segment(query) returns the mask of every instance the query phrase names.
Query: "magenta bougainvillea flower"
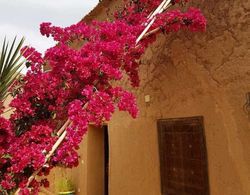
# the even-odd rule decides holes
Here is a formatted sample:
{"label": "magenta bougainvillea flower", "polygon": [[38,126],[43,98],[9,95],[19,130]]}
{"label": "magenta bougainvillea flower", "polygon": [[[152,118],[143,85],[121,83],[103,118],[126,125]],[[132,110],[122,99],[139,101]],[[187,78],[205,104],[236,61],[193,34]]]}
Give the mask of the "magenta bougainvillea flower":
{"label": "magenta bougainvillea flower", "polygon": [[[178,10],[167,11],[156,15],[155,21],[149,30],[155,32],[145,37],[136,45],[136,40],[143,30],[148,21],[148,16],[162,1],[140,0],[136,1],[125,1],[124,8],[115,12],[113,21],[93,21],[88,24],[81,22],[65,28],[56,27],[49,23],[42,23],[40,29],[42,35],[53,38],[58,44],[47,50],[44,55],[40,54],[34,48],[28,47],[23,48],[23,56],[28,59],[28,64],[31,68],[25,76],[17,82],[13,88],[14,99],[9,105],[15,109],[9,120],[0,117],[0,168],[0,194],[10,194],[20,187],[19,194],[37,194],[40,186],[48,187],[50,183],[44,178],[54,166],[74,167],[78,165],[78,158],[77,150],[90,122],[100,126],[105,121],[109,121],[117,108],[121,111],[126,111],[135,119],[138,113],[135,96],[130,92],[121,87],[117,81],[128,78],[133,87],[138,87],[140,82],[138,74],[140,64],[139,60],[150,43],[156,40],[156,33],[174,33],[180,30],[189,30],[195,32],[204,31],[206,27],[206,21],[200,10],[193,8],[184,13]],[[44,165],[46,156],[61,135],[60,129],[67,120],[71,121],[66,129],[67,133],[64,140]],[[41,180],[34,179],[26,186],[29,178],[37,169]],[[188,1],[172,0],[170,5],[175,6]],[[83,44],[76,49],[72,46],[76,42]],[[44,67],[50,67],[50,71],[43,71]]]}

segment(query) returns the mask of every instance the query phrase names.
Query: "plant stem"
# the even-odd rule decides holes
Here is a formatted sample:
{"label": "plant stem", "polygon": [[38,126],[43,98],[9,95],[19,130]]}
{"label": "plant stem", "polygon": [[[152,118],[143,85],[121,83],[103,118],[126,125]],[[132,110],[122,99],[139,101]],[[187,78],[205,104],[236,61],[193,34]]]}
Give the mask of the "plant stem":
{"label": "plant stem", "polygon": [[171,0],[164,0],[157,8],[153,14],[149,17],[150,22],[148,23],[146,27],[143,31],[139,36],[136,41],[136,44],[140,43],[139,42],[144,36],[153,24],[155,22],[156,18],[155,16],[158,14],[162,13],[164,11],[170,6]]}

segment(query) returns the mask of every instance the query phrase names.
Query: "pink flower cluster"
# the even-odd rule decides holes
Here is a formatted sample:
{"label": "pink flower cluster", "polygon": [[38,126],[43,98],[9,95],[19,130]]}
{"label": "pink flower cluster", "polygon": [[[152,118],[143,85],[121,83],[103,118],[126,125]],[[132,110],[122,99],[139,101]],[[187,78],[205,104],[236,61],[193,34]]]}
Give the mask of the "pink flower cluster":
{"label": "pink flower cluster", "polygon": [[157,20],[153,26],[152,28],[156,28],[159,27],[166,32],[176,32],[182,29],[188,29],[189,31],[196,32],[201,32],[206,30],[206,20],[199,9],[193,8],[189,8],[187,12],[183,13],[179,10],[175,10],[167,12],[157,15]]}
{"label": "pink flower cluster", "polygon": [[[105,22],[94,21],[89,24],[81,22],[65,28],[52,26],[51,23],[42,23],[40,29],[42,35],[53,37],[57,45],[47,50],[43,56],[33,48],[28,47],[22,48],[23,56],[27,58],[31,67],[26,76],[17,83],[18,89],[10,106],[16,109],[9,120],[0,118],[0,168],[0,194],[9,193],[16,189],[21,188],[20,194],[37,194],[40,186],[48,187],[48,181],[44,178],[54,166],[74,167],[78,165],[79,158],[77,151],[90,122],[100,126],[105,121],[109,121],[116,108],[122,111],[127,111],[134,119],[138,114],[135,96],[121,87],[115,87],[115,82],[128,77],[133,87],[139,86],[139,78],[138,73],[140,64],[139,60],[143,54],[147,46],[155,40],[155,35],[147,36],[136,46],[136,39],[144,29],[147,17],[162,1],[140,0],[138,1],[125,1],[125,8],[114,13],[115,19],[111,22]],[[188,12],[183,13],[177,10],[162,13],[157,16],[156,22],[150,30],[160,28],[167,32],[175,32],[184,28],[193,31],[203,31],[207,23],[199,10],[192,8]],[[61,134],[60,129],[69,118],[71,124],[66,130],[66,137],[60,146],[44,167],[45,158]],[[42,180],[34,180],[26,187],[28,179],[32,173],[42,168],[39,174]],[[82,42],[81,46],[77,48],[71,47],[77,42]],[[41,71],[44,66],[50,67],[50,71]],[[171,4],[187,2],[174,0]]]}
{"label": "pink flower cluster", "polygon": [[2,149],[7,148],[9,147],[9,143],[10,143],[13,137],[12,126],[9,120],[5,119],[1,117],[0,118],[0,151],[1,153]]}

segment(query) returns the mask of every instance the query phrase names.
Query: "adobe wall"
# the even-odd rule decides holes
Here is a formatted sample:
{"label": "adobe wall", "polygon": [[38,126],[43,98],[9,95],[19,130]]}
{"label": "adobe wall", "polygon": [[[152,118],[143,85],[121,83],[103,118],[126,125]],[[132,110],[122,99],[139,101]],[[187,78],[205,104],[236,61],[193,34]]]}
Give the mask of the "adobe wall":
{"label": "adobe wall", "polygon": [[[202,34],[194,34],[185,32],[158,38],[157,42],[146,52],[141,69],[141,85],[138,89],[133,90],[137,97],[140,110],[140,115],[138,119],[134,120],[124,113],[117,112],[109,124],[110,142],[110,195],[160,195],[160,184],[158,146],[156,120],[162,118],[197,116],[202,115],[205,121],[205,130],[208,154],[210,191],[212,195],[250,195],[250,139],[249,118],[242,108],[246,101],[245,96],[250,90],[250,69],[249,65],[250,57],[250,41],[249,16],[250,2],[237,0],[221,1],[210,0],[198,5],[204,12],[208,20],[207,32]],[[144,95],[150,95],[152,100],[148,105],[144,101]],[[129,84],[124,80],[124,85]]]}
{"label": "adobe wall", "polygon": [[[250,6],[249,0],[235,0],[221,1],[211,0],[199,2],[199,6],[204,12],[208,20],[207,33],[197,34],[185,32],[159,37],[156,43],[148,49],[142,61],[141,72],[141,86],[137,89],[132,89],[137,97],[140,110],[140,115],[138,119],[134,120],[125,113],[117,112],[109,124],[110,148],[110,176],[109,180],[110,190],[110,195],[160,195],[160,179],[157,132],[156,123],[157,119],[196,116],[204,115],[209,168],[210,195],[250,195],[250,189],[250,119],[242,109],[246,101],[245,94],[250,91],[250,69],[249,65],[250,57],[250,28],[249,14]],[[90,20],[94,18],[102,19],[106,18],[105,6],[112,10],[120,1],[105,0],[85,19]],[[86,158],[86,163],[73,170],[74,178],[82,181],[77,187],[85,187],[84,179],[88,171]],[[145,103],[144,99],[145,95],[151,95],[151,103]],[[87,137],[83,143],[87,148],[92,146],[87,144]],[[123,84],[129,88],[128,83],[124,80]],[[78,194],[86,195],[82,191]],[[84,150],[79,154],[84,155]]]}

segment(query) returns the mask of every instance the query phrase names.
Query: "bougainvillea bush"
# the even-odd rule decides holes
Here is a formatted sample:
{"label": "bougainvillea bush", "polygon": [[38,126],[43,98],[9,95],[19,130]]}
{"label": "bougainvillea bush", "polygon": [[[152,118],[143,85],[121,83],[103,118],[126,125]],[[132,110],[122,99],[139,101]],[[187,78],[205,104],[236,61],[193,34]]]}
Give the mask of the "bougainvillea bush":
{"label": "bougainvillea bush", "polygon": [[[135,96],[117,84],[120,79],[129,79],[133,87],[139,87],[139,79],[138,74],[140,63],[140,59],[148,45],[155,41],[157,33],[175,33],[181,29],[196,32],[205,30],[206,24],[205,18],[197,8],[190,8],[184,13],[175,7],[187,4],[187,0],[171,0],[171,11],[165,11],[155,16],[155,21],[138,45],[135,40],[142,32],[149,21],[148,17],[162,1],[158,0],[128,0],[124,2],[124,7],[115,12],[112,21],[93,21],[88,24],[81,22],[65,28],[52,26],[51,23],[41,23],[40,30],[42,35],[53,38],[56,42],[55,46],[49,49],[42,55],[33,48],[27,46],[23,50],[23,56],[28,58],[28,64],[30,68],[27,75],[17,81],[11,89],[14,98],[10,104],[14,111],[9,120],[0,117],[0,194],[13,194],[19,189],[18,194],[37,194],[41,186],[48,187],[49,183],[46,178],[52,168],[56,166],[74,167],[78,165],[78,157],[77,150],[90,122],[100,126],[105,121],[109,121],[116,108],[122,111],[127,111],[134,119],[138,113]],[[82,47],[72,48],[75,42],[81,43]],[[43,67],[50,67],[49,71],[43,71]],[[41,177],[30,177],[37,174]]]}

